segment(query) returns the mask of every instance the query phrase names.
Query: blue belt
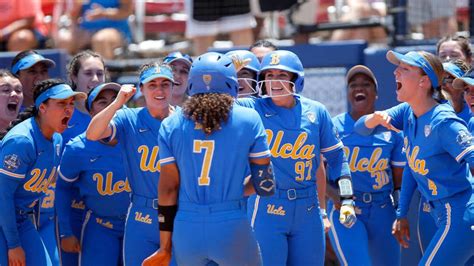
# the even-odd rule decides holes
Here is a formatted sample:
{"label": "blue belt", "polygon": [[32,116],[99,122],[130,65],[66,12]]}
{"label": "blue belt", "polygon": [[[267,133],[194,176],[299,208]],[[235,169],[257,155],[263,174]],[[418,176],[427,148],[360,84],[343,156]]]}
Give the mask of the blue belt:
{"label": "blue belt", "polygon": [[136,195],[137,194],[132,194],[131,197],[131,202],[135,205],[152,208],[154,209],[158,209],[158,199],[156,198],[150,198],[142,196]]}
{"label": "blue belt", "polygon": [[390,190],[386,190],[386,191],[372,193],[366,192],[359,192],[355,191],[354,193],[354,197],[355,201],[366,203],[379,203],[386,202],[390,197],[391,192]]}
{"label": "blue belt", "polygon": [[316,186],[312,186],[307,188],[299,189],[277,189],[275,195],[277,197],[283,199],[293,200],[298,199],[307,198],[316,196]]}
{"label": "blue belt", "polygon": [[178,202],[178,211],[185,211],[194,212],[202,214],[207,214],[211,213],[227,211],[236,210],[241,210],[239,209],[245,210],[247,205],[246,200],[242,199],[242,200],[229,201],[220,203],[205,205],[187,202]]}

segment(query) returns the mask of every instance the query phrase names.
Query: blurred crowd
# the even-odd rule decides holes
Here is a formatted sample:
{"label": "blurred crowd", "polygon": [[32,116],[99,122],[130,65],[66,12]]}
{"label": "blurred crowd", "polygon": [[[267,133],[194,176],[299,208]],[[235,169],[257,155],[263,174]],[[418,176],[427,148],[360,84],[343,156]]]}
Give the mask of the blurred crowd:
{"label": "blurred crowd", "polygon": [[[100,54],[106,59],[113,59],[117,54],[117,48],[127,48],[130,44],[152,39],[170,41],[176,40],[165,34],[182,22],[183,28],[177,27],[178,40],[193,41],[186,48],[190,54],[202,54],[218,39],[231,41],[233,46],[247,46],[260,38],[292,39],[296,43],[307,43],[313,37],[319,40],[340,40],[363,39],[373,43],[387,43],[388,27],[383,19],[388,15],[392,14],[391,9],[396,1],[374,0],[285,0],[276,2],[268,0],[249,0],[245,1],[227,0],[214,1],[202,0],[15,0],[0,0],[0,51],[20,51],[30,49],[57,48],[64,49],[73,54],[85,49],[91,49]],[[462,31],[466,31],[468,27],[468,0],[408,0],[406,9],[409,28],[408,32],[414,33],[415,38],[432,39]],[[357,27],[350,29],[335,29],[328,32],[319,30],[301,31],[302,27],[334,22],[359,23],[374,18],[382,18],[381,26]],[[153,5],[178,6],[164,19],[159,12],[150,14],[148,8]],[[152,36],[147,33],[147,23],[156,23],[158,33]],[[140,41],[136,37],[138,30],[145,35]],[[177,13],[181,14],[181,18],[176,18]]]}

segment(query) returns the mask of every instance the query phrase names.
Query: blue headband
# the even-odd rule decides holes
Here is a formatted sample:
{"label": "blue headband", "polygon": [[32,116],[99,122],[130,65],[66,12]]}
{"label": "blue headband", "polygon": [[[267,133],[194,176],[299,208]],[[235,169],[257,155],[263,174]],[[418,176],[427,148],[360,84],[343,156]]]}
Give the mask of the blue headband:
{"label": "blue headband", "polygon": [[148,69],[143,72],[140,76],[140,84],[144,84],[153,80],[157,78],[164,78],[169,80],[174,83],[173,75],[172,71],[170,67],[166,65],[163,65],[159,66],[155,66]]}
{"label": "blue headband", "polygon": [[459,78],[463,76],[465,72],[460,68],[456,65],[450,62],[445,62],[447,63],[443,63],[443,67],[445,72],[447,72],[455,78]]}
{"label": "blue headband", "polygon": [[89,95],[87,99],[87,106],[89,111],[91,110],[92,104],[100,93],[105,90],[112,90],[116,92],[119,92],[121,85],[117,83],[105,83],[100,85],[99,85],[93,89],[92,90]]}
{"label": "blue headband", "polygon": [[21,59],[12,67],[11,72],[14,74],[16,74],[21,70],[27,69],[36,64],[40,62],[44,62],[48,67],[53,67],[56,65],[54,61],[51,60],[46,58],[39,54],[31,54],[27,56],[26,56]]}
{"label": "blue headband", "polygon": [[457,78],[453,81],[453,87],[457,89],[464,89],[464,84],[466,84],[470,86],[474,86],[474,69],[472,69],[467,72],[461,77]]}
{"label": "blue headband", "polygon": [[438,79],[436,74],[432,67],[426,59],[421,55],[417,52],[412,51],[404,55],[393,51],[387,51],[387,58],[392,64],[398,65],[402,62],[412,66],[418,67],[422,69],[429,78],[434,88],[438,87]]}
{"label": "blue headband", "polygon": [[81,92],[74,92],[69,85],[65,84],[58,84],[48,89],[39,95],[35,101],[35,107],[38,108],[41,104],[42,103],[48,99],[66,99],[72,97],[76,97],[84,99],[87,97],[85,93]]}

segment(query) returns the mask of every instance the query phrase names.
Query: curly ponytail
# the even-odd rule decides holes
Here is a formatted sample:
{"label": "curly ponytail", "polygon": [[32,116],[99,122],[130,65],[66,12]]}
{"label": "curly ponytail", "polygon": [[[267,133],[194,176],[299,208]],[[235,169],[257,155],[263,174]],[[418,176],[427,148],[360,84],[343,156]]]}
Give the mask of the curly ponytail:
{"label": "curly ponytail", "polygon": [[196,125],[200,126],[205,133],[209,135],[209,134],[220,129],[222,124],[228,121],[230,110],[231,112],[234,100],[229,94],[209,93],[202,93],[194,95],[186,100],[183,105],[183,113],[185,117],[194,121]]}

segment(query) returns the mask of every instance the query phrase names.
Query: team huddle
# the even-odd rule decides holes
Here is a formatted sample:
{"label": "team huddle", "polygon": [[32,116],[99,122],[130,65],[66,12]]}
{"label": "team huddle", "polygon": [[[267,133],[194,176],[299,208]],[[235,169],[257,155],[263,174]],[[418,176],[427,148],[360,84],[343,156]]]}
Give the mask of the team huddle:
{"label": "team huddle", "polygon": [[[469,168],[474,163],[473,124],[469,94],[474,87],[474,75],[462,60],[443,60],[422,50],[405,54],[389,51],[386,58],[396,66],[395,74],[397,99],[403,103],[384,111],[374,111],[379,88],[372,70],[362,65],[352,67],[346,74],[349,111],[332,118],[323,104],[301,96],[304,86],[304,68],[298,56],[292,52],[263,45],[224,54],[208,52],[193,59],[178,52],[171,53],[160,62],[147,63],[140,67],[138,86],[105,82],[106,71],[102,58],[89,50],[73,56],[68,68],[70,82],[47,78],[31,84],[32,94],[24,93],[23,107],[12,106],[22,111],[1,137],[0,156],[0,265],[325,265],[326,233],[341,265],[401,265],[403,248],[419,248],[409,244],[410,231],[417,227],[408,221],[410,201],[417,190],[422,195],[418,219],[427,219],[420,227],[433,228],[422,232],[422,257],[411,263],[422,265],[468,265],[474,258],[474,181]],[[55,63],[31,50],[18,54],[10,72],[0,72],[0,89],[13,91],[17,82],[37,68],[55,67]],[[126,107],[127,103],[137,99],[138,94],[145,99],[143,107]]]}

